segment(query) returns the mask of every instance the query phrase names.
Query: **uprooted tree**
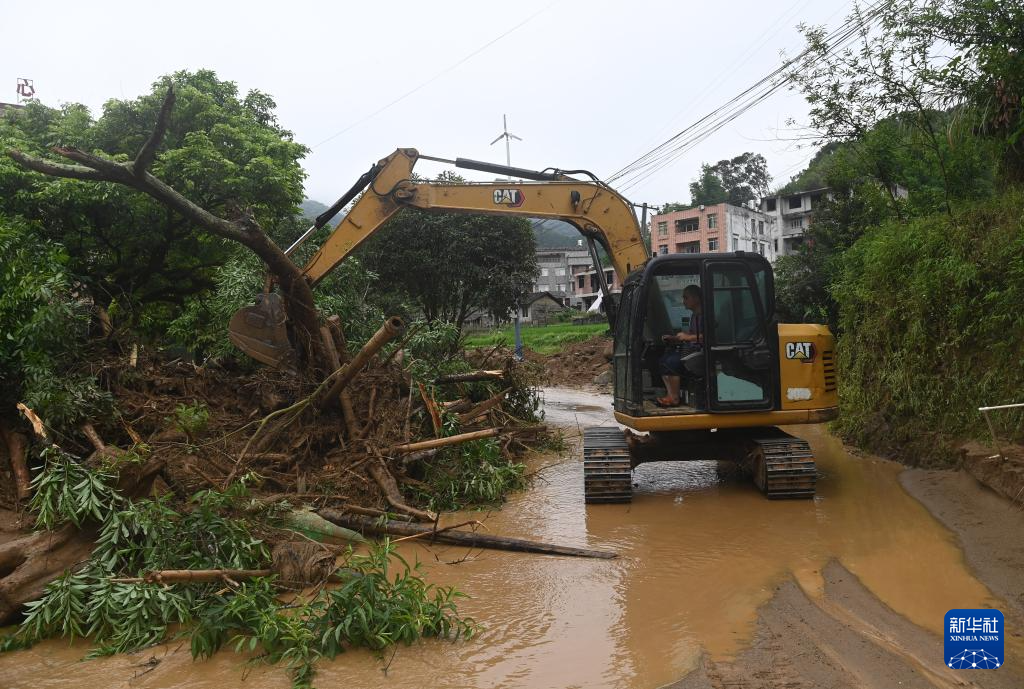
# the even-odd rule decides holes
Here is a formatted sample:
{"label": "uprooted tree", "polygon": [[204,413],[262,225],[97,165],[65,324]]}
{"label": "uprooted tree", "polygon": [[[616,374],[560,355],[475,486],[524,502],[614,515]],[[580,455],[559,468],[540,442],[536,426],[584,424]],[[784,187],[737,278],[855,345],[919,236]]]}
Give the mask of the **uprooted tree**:
{"label": "uprooted tree", "polygon": [[292,324],[301,360],[308,370],[325,369],[329,360],[320,340],[318,320],[312,292],[300,269],[267,234],[249,209],[238,209],[236,217],[229,219],[216,215],[188,198],[152,174],[150,170],[167,132],[175,100],[174,86],[169,83],[153,129],[132,160],[120,161],[88,152],[72,146],[55,146],[54,152],[75,164],[53,161],[12,149],[7,154],[26,168],[51,176],[86,181],[115,183],[143,192],[193,225],[214,236],[241,244],[259,257],[281,288],[288,317]]}

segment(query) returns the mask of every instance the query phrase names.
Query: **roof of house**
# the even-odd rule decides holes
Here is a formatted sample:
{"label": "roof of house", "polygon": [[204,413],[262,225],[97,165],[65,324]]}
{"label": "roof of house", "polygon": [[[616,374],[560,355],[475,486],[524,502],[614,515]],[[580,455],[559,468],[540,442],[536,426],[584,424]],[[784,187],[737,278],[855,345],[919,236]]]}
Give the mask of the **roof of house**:
{"label": "roof of house", "polygon": [[569,296],[569,295],[563,292],[555,291],[556,292],[546,291],[532,293],[525,298],[522,305],[529,305],[545,297],[549,298],[561,305],[561,300]]}

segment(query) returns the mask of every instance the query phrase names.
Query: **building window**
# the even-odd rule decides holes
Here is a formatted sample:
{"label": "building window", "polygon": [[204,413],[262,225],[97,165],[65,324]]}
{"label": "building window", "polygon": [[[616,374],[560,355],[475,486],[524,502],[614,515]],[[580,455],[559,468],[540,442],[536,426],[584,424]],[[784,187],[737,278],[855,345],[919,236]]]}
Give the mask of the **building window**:
{"label": "building window", "polygon": [[545,277],[549,276],[549,269],[547,268],[542,268],[541,271],[541,277]]}
{"label": "building window", "polygon": [[585,277],[584,275],[580,275],[577,279],[578,288],[582,290],[585,286]]}
{"label": "building window", "polygon": [[798,209],[802,207],[802,200],[800,196],[794,196],[789,198],[788,205],[789,209]]}
{"label": "building window", "polygon": [[659,245],[658,250],[659,255],[666,255],[668,252],[668,245]]}
{"label": "building window", "polygon": [[801,229],[803,226],[803,222],[804,218],[796,218],[788,220],[788,227],[791,229]]}
{"label": "building window", "polygon": [[764,232],[764,221],[758,221],[758,234],[763,236]]}
{"label": "building window", "polygon": [[565,268],[560,267],[555,269],[554,270],[554,275],[559,276],[564,276],[565,274]]}
{"label": "building window", "polygon": [[614,272],[610,270],[605,271],[605,275],[606,283],[610,286],[614,284]]}
{"label": "building window", "polygon": [[707,214],[707,221],[708,229],[713,229],[717,228],[717,214],[713,213]]}
{"label": "building window", "polygon": [[660,221],[657,223],[658,235],[660,237],[667,236],[668,231],[667,230],[667,221]]}
{"label": "building window", "polygon": [[765,245],[762,243],[758,242],[757,245],[759,254],[763,256],[765,253]]}
{"label": "building window", "polygon": [[766,199],[766,211],[770,212],[774,212],[776,209],[776,198]]}
{"label": "building window", "polygon": [[750,230],[752,236],[756,233],[756,219],[752,218],[751,219],[751,225]]}
{"label": "building window", "polygon": [[694,241],[692,242],[688,242],[676,245],[677,253],[700,253],[700,241]]}
{"label": "building window", "polygon": [[718,237],[711,237],[708,241],[708,252],[714,252],[718,250]]}
{"label": "building window", "polygon": [[677,232],[693,232],[699,230],[699,218],[689,218],[675,221]]}

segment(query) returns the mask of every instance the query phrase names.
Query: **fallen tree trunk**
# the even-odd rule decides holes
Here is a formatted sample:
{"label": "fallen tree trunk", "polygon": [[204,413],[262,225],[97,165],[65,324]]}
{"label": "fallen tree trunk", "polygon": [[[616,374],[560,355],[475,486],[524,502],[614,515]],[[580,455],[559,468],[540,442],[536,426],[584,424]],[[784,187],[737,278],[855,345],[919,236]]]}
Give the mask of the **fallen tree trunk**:
{"label": "fallen tree trunk", "polygon": [[474,382],[502,379],[506,376],[506,370],[479,370],[465,373],[445,375],[435,379],[434,384],[448,384]]}
{"label": "fallen tree trunk", "polygon": [[449,530],[437,530],[435,526],[393,521],[388,521],[349,514],[333,509],[323,509],[316,512],[322,517],[335,524],[367,534],[408,536],[419,535],[429,536],[428,540],[448,544],[479,548],[487,548],[511,551],[605,559],[617,558],[617,553],[564,546],[495,535]]}

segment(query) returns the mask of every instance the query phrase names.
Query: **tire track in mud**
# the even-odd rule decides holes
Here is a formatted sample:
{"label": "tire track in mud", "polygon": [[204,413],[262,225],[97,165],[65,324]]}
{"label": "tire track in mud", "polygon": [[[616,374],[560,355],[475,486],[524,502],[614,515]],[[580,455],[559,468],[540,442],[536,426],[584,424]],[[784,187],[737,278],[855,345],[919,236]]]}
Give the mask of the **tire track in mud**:
{"label": "tire track in mud", "polygon": [[731,660],[714,661],[704,654],[696,670],[664,689],[815,689],[823,687],[954,689],[961,687],[978,687],[982,689],[1010,689],[1022,686],[1024,674],[1008,665],[994,672],[959,672],[948,669],[942,662],[942,638],[913,624],[883,604],[851,572],[834,560],[823,570],[824,590],[820,598],[808,594],[792,579],[779,586],[773,598],[759,610],[756,633],[749,647]]}

